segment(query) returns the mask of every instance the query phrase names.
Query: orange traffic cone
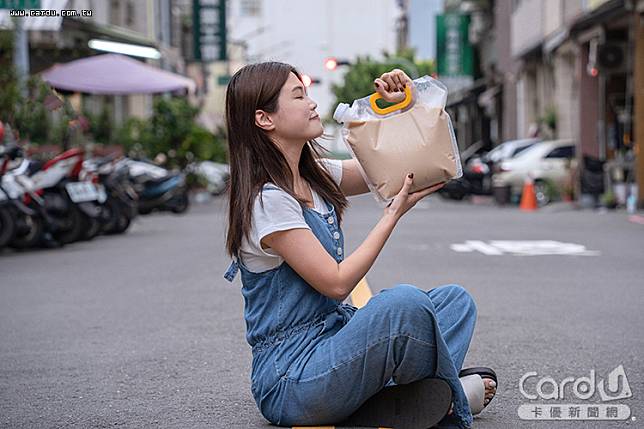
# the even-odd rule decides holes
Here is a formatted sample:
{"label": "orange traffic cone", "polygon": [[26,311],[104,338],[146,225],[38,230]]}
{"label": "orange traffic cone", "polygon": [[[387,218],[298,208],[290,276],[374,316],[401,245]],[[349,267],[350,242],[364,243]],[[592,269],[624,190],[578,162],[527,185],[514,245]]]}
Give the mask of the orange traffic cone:
{"label": "orange traffic cone", "polygon": [[532,178],[526,178],[523,189],[520,204],[520,211],[534,211],[538,208],[534,185]]}

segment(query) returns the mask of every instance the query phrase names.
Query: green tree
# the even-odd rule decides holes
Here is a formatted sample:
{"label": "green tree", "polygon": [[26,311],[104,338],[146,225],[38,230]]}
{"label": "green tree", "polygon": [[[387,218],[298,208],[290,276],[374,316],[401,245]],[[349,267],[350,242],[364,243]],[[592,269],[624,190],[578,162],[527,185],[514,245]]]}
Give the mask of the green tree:
{"label": "green tree", "polygon": [[217,136],[208,130],[197,125],[193,125],[190,132],[182,144],[178,154],[178,158],[188,160],[194,157],[199,160],[209,160],[223,163],[227,162],[227,155],[224,142],[220,132]]}
{"label": "green tree", "polygon": [[196,107],[191,106],[185,98],[170,98],[158,97],[154,100],[153,109],[153,114],[149,121],[150,133],[145,137],[152,137],[144,143],[146,148],[151,154],[164,153],[168,155],[177,152],[183,142],[190,132],[198,111]]}
{"label": "green tree", "polygon": [[13,56],[14,34],[10,31],[0,31],[0,121],[13,124],[15,119],[15,110],[20,98],[20,93],[15,69],[13,63]]}
{"label": "green tree", "polygon": [[51,92],[50,87],[37,76],[31,76],[27,82],[27,98],[20,97],[19,102],[15,105],[14,116],[14,127],[19,131],[21,138],[37,144],[49,142],[51,128],[51,121],[44,104],[44,100]]}
{"label": "green tree", "polygon": [[21,93],[17,74],[13,62],[13,55],[14,37],[13,32],[5,31],[0,31],[0,121],[9,123],[15,131],[19,133],[21,139],[25,139],[35,143],[43,143],[48,140],[51,129],[51,121],[44,104],[45,97],[50,94],[50,90],[46,83],[36,76],[30,76],[26,83],[27,97],[23,97]]}
{"label": "green tree", "polygon": [[[432,75],[435,71],[435,66],[433,61],[415,61],[413,50],[405,50],[393,55],[385,54],[384,59],[377,61],[372,59],[368,56],[364,57],[358,57],[356,61],[348,67],[342,83],[338,85],[334,84],[331,89],[337,99],[328,115],[331,117],[336,108],[339,103],[350,103],[354,100],[364,97],[374,92],[373,80],[386,72],[390,71],[395,68],[399,68],[413,78],[414,71],[417,71],[419,77],[425,75]],[[413,70],[409,65],[409,61],[415,66],[416,70]],[[402,57],[402,61],[398,59]]]}
{"label": "green tree", "polygon": [[226,162],[227,156],[223,137],[220,132],[216,135],[195,123],[195,119],[199,109],[190,105],[186,98],[173,98],[167,99],[159,96],[154,102],[152,115],[147,121],[131,117],[116,134],[116,140],[123,145],[126,151],[134,156],[146,156],[153,159],[159,152],[167,156],[168,167],[183,167],[193,159]]}
{"label": "green tree", "polygon": [[83,140],[80,131],[71,122],[77,118],[77,114],[68,99],[63,98],[62,102],[62,106],[57,112],[59,120],[55,121],[48,136],[48,142],[54,144],[61,146],[63,150],[67,150],[72,146],[82,144]]}
{"label": "green tree", "polygon": [[103,104],[101,111],[97,114],[93,114],[87,111],[82,114],[89,120],[89,132],[96,143],[109,144],[113,142],[115,137],[113,120],[112,119],[112,111],[107,104]]}

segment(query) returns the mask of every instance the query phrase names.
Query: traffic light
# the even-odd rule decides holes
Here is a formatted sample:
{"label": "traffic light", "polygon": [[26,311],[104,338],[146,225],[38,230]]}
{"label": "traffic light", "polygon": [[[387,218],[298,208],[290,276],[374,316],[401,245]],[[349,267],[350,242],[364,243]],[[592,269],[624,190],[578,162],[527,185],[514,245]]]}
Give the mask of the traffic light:
{"label": "traffic light", "polygon": [[334,57],[330,57],[325,60],[325,67],[326,69],[331,71],[336,70],[337,66],[342,66],[351,65],[350,61],[341,59],[338,59]]}
{"label": "traffic light", "polygon": [[337,67],[337,60],[334,58],[327,58],[325,62],[325,68],[328,70],[335,70]]}
{"label": "traffic light", "polygon": [[318,78],[313,78],[309,75],[306,74],[302,74],[301,76],[303,84],[308,88],[309,87],[314,84],[318,84],[322,81]]}

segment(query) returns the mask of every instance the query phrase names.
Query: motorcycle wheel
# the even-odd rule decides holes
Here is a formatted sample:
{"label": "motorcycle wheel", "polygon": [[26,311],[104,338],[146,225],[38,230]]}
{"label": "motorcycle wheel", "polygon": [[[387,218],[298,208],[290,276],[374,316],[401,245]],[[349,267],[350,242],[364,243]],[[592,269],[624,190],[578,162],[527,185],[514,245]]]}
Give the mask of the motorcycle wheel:
{"label": "motorcycle wheel", "polygon": [[68,244],[79,240],[83,233],[85,224],[82,219],[83,215],[75,205],[71,205],[64,219],[65,224],[70,225],[67,229],[54,233],[54,237],[62,244]]}
{"label": "motorcycle wheel", "polygon": [[187,192],[184,192],[175,199],[174,198],[173,203],[171,207],[171,211],[176,214],[180,214],[185,212],[188,208],[189,206],[189,200]]}
{"label": "motorcycle wheel", "polygon": [[93,218],[86,215],[82,213],[84,227],[80,239],[84,241],[89,241],[96,237],[101,231],[101,224],[97,218]]}
{"label": "motorcycle wheel", "polygon": [[9,211],[3,208],[0,208],[0,249],[1,249],[10,242],[15,235],[16,229],[15,222]]}
{"label": "motorcycle wheel", "polygon": [[30,215],[25,215],[25,222],[28,227],[28,231],[21,235],[14,237],[9,244],[12,247],[18,249],[25,249],[35,247],[41,242],[44,231],[44,227],[43,220],[37,215],[32,216]]}
{"label": "motorcycle wheel", "polygon": [[121,212],[120,216],[119,216],[117,224],[113,232],[113,233],[118,234],[124,233],[129,227],[131,223],[131,218],[128,216],[123,212]]}
{"label": "motorcycle wheel", "polygon": [[114,232],[118,224],[122,209],[121,211],[120,203],[116,199],[112,198],[108,198],[103,207],[106,212],[106,216],[107,221],[102,225],[102,232],[105,234],[110,234]]}

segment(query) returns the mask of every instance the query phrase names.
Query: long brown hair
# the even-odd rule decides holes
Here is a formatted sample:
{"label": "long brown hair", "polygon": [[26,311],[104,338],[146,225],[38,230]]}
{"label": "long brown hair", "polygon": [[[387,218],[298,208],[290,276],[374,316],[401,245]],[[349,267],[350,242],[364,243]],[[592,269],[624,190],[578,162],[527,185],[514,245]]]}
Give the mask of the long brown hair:
{"label": "long brown hair", "polygon": [[[226,95],[226,122],[230,168],[229,197],[229,214],[226,244],[226,251],[231,256],[237,255],[244,237],[248,238],[251,227],[251,217],[255,199],[265,183],[272,182],[296,199],[301,205],[305,205],[305,200],[297,196],[293,188],[293,174],[284,155],[263,130],[255,124],[255,111],[260,109],[273,114],[278,110],[278,97],[291,72],[303,80],[295,68],[287,64],[276,62],[265,62],[245,66],[234,74],[228,85]],[[334,206],[340,223],[344,209],[349,205],[346,197],[325,169],[316,161],[326,149],[314,140],[306,142],[302,150],[298,167],[299,173],[319,195]]]}

